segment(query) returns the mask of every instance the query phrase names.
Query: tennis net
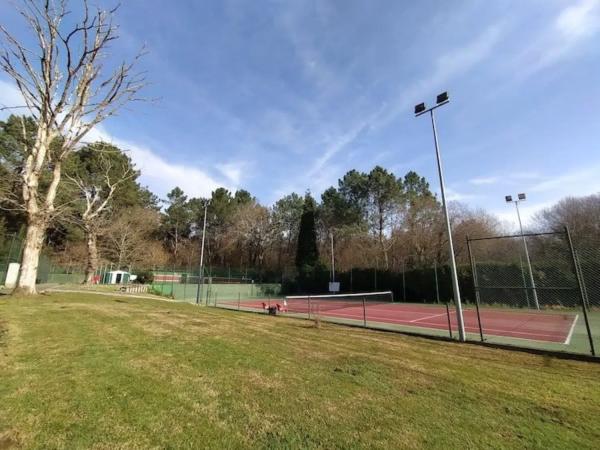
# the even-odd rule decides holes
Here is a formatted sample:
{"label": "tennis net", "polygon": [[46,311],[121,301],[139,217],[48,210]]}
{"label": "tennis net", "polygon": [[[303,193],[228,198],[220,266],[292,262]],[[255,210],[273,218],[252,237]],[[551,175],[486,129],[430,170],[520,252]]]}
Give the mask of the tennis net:
{"label": "tennis net", "polygon": [[363,303],[369,305],[388,303],[393,302],[393,293],[389,291],[381,292],[356,293],[346,294],[307,295],[286,296],[285,300],[287,311],[293,313],[316,314],[320,312],[337,310],[347,308],[358,307],[362,307]]}

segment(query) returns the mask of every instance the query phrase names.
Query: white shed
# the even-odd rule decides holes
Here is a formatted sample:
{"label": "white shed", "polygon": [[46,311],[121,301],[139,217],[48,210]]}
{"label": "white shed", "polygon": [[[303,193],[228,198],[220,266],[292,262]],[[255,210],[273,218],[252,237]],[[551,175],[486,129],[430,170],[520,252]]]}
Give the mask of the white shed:
{"label": "white shed", "polygon": [[118,270],[110,271],[105,273],[102,281],[104,285],[105,284],[124,284],[134,280],[138,277],[135,275],[133,275],[126,271]]}

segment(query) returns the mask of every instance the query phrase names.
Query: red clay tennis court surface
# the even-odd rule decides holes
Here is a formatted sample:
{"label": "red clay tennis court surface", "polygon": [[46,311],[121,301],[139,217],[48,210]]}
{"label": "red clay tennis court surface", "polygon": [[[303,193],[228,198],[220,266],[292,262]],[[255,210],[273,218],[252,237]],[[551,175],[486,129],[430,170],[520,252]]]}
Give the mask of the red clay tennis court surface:
{"label": "red clay tennis court surface", "polygon": [[[547,342],[568,344],[577,319],[577,315],[547,312],[484,309],[480,311],[483,335],[524,339]],[[448,315],[445,307],[399,303],[366,303],[366,321],[370,323],[378,323],[448,331]],[[325,301],[319,311],[320,316],[326,318],[353,320],[360,322],[364,321],[363,305],[359,302],[349,305],[348,303],[335,305]],[[464,309],[465,331],[472,333],[480,333],[475,309]],[[245,308],[263,310],[265,304],[278,305],[284,309],[283,300],[253,300],[240,303]],[[287,313],[307,314],[309,306],[306,301],[288,300]],[[456,331],[457,324],[455,311],[451,308],[450,313],[451,328]],[[230,307],[237,306],[237,302],[222,304]],[[317,310],[313,304],[309,310],[314,314]]]}

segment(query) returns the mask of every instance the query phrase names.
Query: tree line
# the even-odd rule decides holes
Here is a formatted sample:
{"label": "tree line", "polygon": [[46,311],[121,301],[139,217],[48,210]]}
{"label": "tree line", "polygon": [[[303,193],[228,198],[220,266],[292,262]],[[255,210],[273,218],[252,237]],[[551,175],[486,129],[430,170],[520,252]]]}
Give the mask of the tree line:
{"label": "tree line", "polygon": [[[301,285],[331,269],[331,249],[338,272],[371,268],[393,272],[414,268],[429,268],[447,262],[447,241],[440,202],[432,192],[428,181],[413,170],[400,177],[377,165],[369,172],[350,170],[316,200],[311,193],[286,195],[269,206],[263,205],[248,191],[218,188],[207,198],[190,197],[176,186],[162,200],[139,183],[140,174],[126,152],[109,143],[97,142],[80,146],[64,159],[62,180],[57,190],[55,214],[48,226],[44,242],[46,249],[57,264],[78,266],[84,269],[86,282],[91,282],[100,265],[113,264],[115,268],[146,270],[161,268],[196,271],[199,263],[200,245],[205,206],[207,227],[205,246],[207,266],[244,273],[278,282],[282,277],[301,280]],[[11,201],[21,182],[19,175],[26,154],[21,150],[37,135],[35,121],[32,117],[12,115],[0,124],[0,159],[2,206],[0,213],[0,234],[24,232],[28,217],[21,208],[11,208]],[[577,239],[598,235],[599,195],[593,195],[582,199],[565,199],[538,214],[537,221],[541,229],[557,229],[569,222]],[[503,231],[497,218],[481,210],[474,210],[461,203],[450,203],[450,213],[458,262],[467,265],[466,236],[496,235]],[[49,175],[42,172],[41,183],[49,183]]]}

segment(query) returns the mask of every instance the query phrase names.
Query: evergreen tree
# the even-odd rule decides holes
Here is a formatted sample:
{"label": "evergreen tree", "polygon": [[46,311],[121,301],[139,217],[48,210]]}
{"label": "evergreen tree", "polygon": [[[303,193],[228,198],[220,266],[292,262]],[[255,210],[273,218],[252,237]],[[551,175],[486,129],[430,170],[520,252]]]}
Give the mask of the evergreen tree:
{"label": "evergreen tree", "polygon": [[314,272],[318,265],[319,257],[317,244],[316,223],[316,202],[308,192],[305,196],[304,201],[298,236],[298,242],[296,256],[296,266],[299,272],[301,280],[311,276]]}
{"label": "evergreen tree", "polygon": [[187,197],[179,187],[176,187],[167,194],[167,199],[165,202],[168,206],[165,210],[162,220],[162,230],[168,245],[172,251],[173,261],[176,262],[178,254],[182,241],[188,238],[191,234],[192,220],[192,211]]}

